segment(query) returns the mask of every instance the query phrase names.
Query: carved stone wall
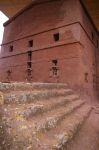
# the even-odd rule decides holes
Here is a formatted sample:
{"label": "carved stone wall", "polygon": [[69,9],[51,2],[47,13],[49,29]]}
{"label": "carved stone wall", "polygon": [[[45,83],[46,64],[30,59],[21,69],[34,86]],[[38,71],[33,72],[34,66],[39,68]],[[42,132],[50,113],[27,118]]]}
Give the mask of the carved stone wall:
{"label": "carved stone wall", "polygon": [[80,90],[84,89],[90,93],[94,93],[94,92],[98,86],[98,58],[96,58],[99,49],[98,42],[99,37],[97,32],[92,22],[91,22],[79,0],[52,0],[54,1],[49,1],[42,3],[32,5],[27,9],[20,13],[5,24],[5,28],[3,41],[1,50],[0,61],[0,81],[4,82],[17,81],[42,82],[66,82],[70,84],[74,88],[80,89]]}

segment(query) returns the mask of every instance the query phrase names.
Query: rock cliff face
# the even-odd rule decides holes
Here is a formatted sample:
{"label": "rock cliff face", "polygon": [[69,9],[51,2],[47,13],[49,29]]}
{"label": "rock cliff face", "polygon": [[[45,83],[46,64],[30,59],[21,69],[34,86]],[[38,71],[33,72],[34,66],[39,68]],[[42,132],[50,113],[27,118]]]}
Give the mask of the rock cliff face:
{"label": "rock cliff face", "polygon": [[93,107],[84,100],[77,94],[71,89],[69,88],[67,84],[43,83],[0,83],[0,108],[1,106],[0,113],[0,150],[98,150],[99,138],[99,128],[98,126],[99,122],[98,109],[98,105]]}

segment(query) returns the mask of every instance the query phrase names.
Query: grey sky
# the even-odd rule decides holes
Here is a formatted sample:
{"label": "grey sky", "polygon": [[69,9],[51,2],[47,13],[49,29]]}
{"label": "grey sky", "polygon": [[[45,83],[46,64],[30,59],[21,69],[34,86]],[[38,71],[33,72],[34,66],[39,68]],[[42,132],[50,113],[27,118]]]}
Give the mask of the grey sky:
{"label": "grey sky", "polygon": [[3,23],[7,21],[8,19],[7,15],[6,17],[0,10],[0,45],[2,43],[3,35],[4,28],[3,27]]}

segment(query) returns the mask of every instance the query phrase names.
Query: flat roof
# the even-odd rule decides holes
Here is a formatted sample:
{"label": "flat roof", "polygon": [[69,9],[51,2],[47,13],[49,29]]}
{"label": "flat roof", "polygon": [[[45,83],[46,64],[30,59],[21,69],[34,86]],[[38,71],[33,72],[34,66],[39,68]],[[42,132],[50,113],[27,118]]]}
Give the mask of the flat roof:
{"label": "flat roof", "polygon": [[[12,17],[6,22],[4,23],[4,27],[8,25],[9,24],[19,16],[29,9],[32,8],[33,5],[39,5],[45,3],[56,1],[60,1],[58,0],[33,0],[30,4],[22,9]],[[93,21],[91,16],[89,14],[83,2],[83,0],[79,0],[83,8],[91,23],[98,34],[99,36],[99,32],[96,26]]]}

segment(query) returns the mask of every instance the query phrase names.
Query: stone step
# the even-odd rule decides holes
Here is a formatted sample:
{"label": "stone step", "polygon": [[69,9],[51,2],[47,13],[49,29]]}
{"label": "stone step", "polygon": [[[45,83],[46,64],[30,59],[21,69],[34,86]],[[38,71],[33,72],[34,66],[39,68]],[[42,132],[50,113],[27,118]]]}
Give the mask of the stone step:
{"label": "stone step", "polygon": [[75,101],[79,99],[79,96],[77,95],[70,95],[68,96],[64,97],[66,98],[62,97],[52,99],[49,101],[40,100],[39,102],[37,101],[36,103],[32,104],[28,104],[25,106],[21,105],[24,107],[22,109],[21,107],[20,114],[20,115],[27,119],[31,118],[29,117],[33,117],[33,116],[38,114],[41,113],[47,112],[53,110],[51,109],[55,109],[61,106],[63,106],[72,101]]}
{"label": "stone step", "polygon": [[[15,109],[12,110],[12,112],[5,110],[4,117],[4,123],[6,127],[6,129],[9,133],[8,138],[12,137],[14,145],[15,146],[19,148],[21,143],[23,143],[23,148],[24,146],[26,142],[27,144],[28,138],[34,141],[35,141],[35,138],[32,138],[41,134],[43,134],[49,130],[49,131],[56,128],[58,124],[60,124],[67,115],[68,117],[71,113],[73,114],[76,110],[78,108],[85,104],[84,103],[82,100],[76,100],[78,101],[73,101],[59,108],[57,108],[46,113],[37,116],[33,116],[31,119],[27,120],[21,117],[17,114]],[[12,149],[14,149],[13,147]]]}
{"label": "stone step", "polygon": [[99,133],[99,115],[98,115],[94,113],[94,109],[90,114],[90,115],[83,125],[79,128],[81,129],[76,133],[76,137],[75,135],[74,138],[70,140],[71,141],[67,143],[66,146],[66,150],[99,150],[99,134],[96,133]]}
{"label": "stone step", "polygon": [[34,116],[39,114],[40,113],[44,113],[52,110],[53,109],[59,108],[60,106],[64,106],[64,105],[69,103],[69,102],[78,100],[81,98],[77,95],[71,94],[73,95],[67,95],[64,99],[64,96],[59,97],[55,98],[52,99],[47,101],[48,100],[43,100],[37,101],[33,103],[31,103],[19,105],[16,106],[16,104],[12,105],[13,104],[9,105],[4,105],[3,107],[6,111],[7,112],[9,111],[11,113],[15,111],[15,113],[16,113],[22,117],[26,119],[28,119]]}
{"label": "stone step", "polygon": [[2,118],[3,126],[4,126],[8,143],[4,143],[6,141],[2,142],[7,146],[6,147],[9,145],[11,150],[15,149],[16,150],[22,149],[26,150],[30,149],[41,150],[59,150],[65,149],[65,145],[67,145],[67,142],[70,141],[74,137],[81,126],[90,113],[92,109],[88,104],[85,104],[85,101],[81,100],[79,96],[75,94],[74,94],[73,90],[69,89],[66,84],[53,84],[45,83],[47,84],[41,83],[11,83],[13,84],[6,83],[2,84],[0,83],[1,92],[0,95],[0,105],[2,105]]}
{"label": "stone step", "polygon": [[65,117],[71,113],[76,109],[82,105],[84,105],[85,102],[81,100],[76,100],[78,101],[73,101],[59,108],[57,108],[48,112],[43,115],[40,115],[36,117],[35,116],[31,119],[33,120],[30,120],[30,124],[33,126],[33,130],[35,134],[38,134],[40,131],[41,133],[51,129],[51,128],[55,128],[59,122],[61,122],[64,118]]}
{"label": "stone step", "polygon": [[73,91],[71,89],[67,89],[63,90],[57,89],[59,90],[49,90],[39,91],[33,92],[35,91],[29,91],[19,92],[11,94],[12,93],[8,94],[5,94],[4,97],[4,104],[12,104],[10,103],[15,104],[30,103],[36,101],[38,101],[42,99],[46,99],[46,100],[56,97],[63,96],[65,97],[67,95],[73,94]]}
{"label": "stone step", "polygon": [[37,140],[38,138],[39,144],[39,148],[38,146],[37,150],[63,150],[63,147],[65,150],[66,145],[68,142],[69,141],[74,137],[76,133],[79,129],[82,124],[83,124],[85,120],[89,115],[92,109],[91,107],[86,104],[83,105],[74,112],[64,118],[64,120],[57,126],[53,129],[49,130],[51,131],[46,132],[41,135],[41,134],[36,135]]}
{"label": "stone step", "polygon": [[29,90],[37,90],[52,89],[66,89],[67,88],[67,84],[59,83],[29,83],[21,82],[18,82],[14,83],[0,83],[0,91],[4,92],[17,91],[17,90],[19,91],[22,90],[20,91]]}

